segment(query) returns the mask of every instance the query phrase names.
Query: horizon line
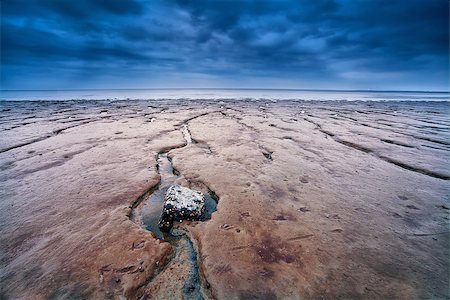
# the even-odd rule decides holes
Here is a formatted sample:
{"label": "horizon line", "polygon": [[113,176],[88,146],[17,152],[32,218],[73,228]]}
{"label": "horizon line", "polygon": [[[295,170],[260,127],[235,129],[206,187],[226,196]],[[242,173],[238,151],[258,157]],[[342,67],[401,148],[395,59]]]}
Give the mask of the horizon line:
{"label": "horizon line", "polygon": [[82,89],[84,88],[70,89],[0,89],[0,92],[22,92],[27,91],[31,92],[36,91],[90,91],[98,91],[115,90],[119,91],[130,90],[255,90],[278,91],[311,91],[334,92],[406,92],[429,93],[450,93],[450,90],[388,90],[366,89],[322,89],[292,88],[232,88],[212,87],[208,88],[190,87],[174,87],[170,88],[90,88]]}

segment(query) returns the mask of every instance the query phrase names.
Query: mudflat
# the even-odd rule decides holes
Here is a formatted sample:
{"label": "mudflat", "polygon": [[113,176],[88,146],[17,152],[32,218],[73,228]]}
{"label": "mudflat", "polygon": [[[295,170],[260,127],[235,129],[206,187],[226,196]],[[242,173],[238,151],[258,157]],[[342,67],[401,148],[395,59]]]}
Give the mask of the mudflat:
{"label": "mudflat", "polygon": [[[0,298],[12,299],[83,298],[176,299],[292,299],[381,298],[386,299],[449,298],[449,190],[450,126],[448,102],[350,102],[254,101],[161,100],[157,101],[84,101],[0,102]],[[161,199],[170,184],[178,184],[204,193],[217,203],[209,218],[202,221],[175,223],[171,233],[157,232],[155,225],[162,207]]]}

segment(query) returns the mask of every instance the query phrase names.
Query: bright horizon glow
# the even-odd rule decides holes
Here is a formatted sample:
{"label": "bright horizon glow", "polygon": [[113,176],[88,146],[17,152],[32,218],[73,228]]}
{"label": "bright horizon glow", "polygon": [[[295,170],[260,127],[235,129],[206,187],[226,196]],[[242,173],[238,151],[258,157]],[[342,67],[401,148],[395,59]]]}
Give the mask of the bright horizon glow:
{"label": "bright horizon glow", "polygon": [[318,89],[296,88],[258,88],[254,87],[244,88],[238,88],[202,87],[163,87],[159,88],[90,88],[82,89],[84,88],[66,89],[0,89],[0,91],[8,92],[12,92],[16,91],[20,92],[27,91],[91,91],[105,91],[112,90],[110,91],[118,90],[116,91],[125,90],[150,90],[148,91],[155,90],[248,90],[275,91],[302,91],[325,92],[363,92],[394,93],[398,92],[409,93],[449,93],[450,95],[450,90],[387,90],[365,89]]}

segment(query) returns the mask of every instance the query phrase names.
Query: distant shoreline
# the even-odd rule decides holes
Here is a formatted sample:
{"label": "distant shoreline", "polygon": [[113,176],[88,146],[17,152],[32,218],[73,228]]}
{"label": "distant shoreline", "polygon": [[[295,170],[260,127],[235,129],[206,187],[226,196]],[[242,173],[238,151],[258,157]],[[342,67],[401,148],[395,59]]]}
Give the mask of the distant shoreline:
{"label": "distant shoreline", "polygon": [[4,90],[0,91],[0,101],[13,101],[22,100],[26,101],[39,100],[53,100],[57,101],[68,100],[161,100],[165,99],[178,100],[215,100],[219,101],[234,100],[241,100],[256,101],[266,99],[266,100],[321,101],[449,101],[450,92],[402,91],[373,91],[351,90],[325,90],[303,89],[226,89],[210,88],[196,89],[192,88],[186,89],[179,88],[175,89],[170,89],[111,89],[61,90]]}
{"label": "distant shoreline", "polygon": [[235,90],[250,91],[255,91],[259,90],[264,91],[296,91],[319,92],[365,92],[388,93],[445,93],[450,94],[450,91],[442,91],[410,90],[396,90],[358,89],[307,89],[299,88],[301,89],[289,88],[222,88],[183,88],[177,87],[175,88],[97,88],[75,89],[0,89],[0,93],[3,92],[36,92],[61,91],[109,91],[107,90],[116,91],[130,91],[134,90],[143,91],[174,90],[227,90],[231,91]]}

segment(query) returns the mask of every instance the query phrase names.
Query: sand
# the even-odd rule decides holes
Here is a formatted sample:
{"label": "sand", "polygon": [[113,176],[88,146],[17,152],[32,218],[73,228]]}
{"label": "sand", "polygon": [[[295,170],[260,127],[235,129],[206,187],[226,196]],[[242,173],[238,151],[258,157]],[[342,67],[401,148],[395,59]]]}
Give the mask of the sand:
{"label": "sand", "polygon": [[[401,102],[200,101],[124,101],[0,102],[0,298],[13,299],[81,298],[206,299],[292,299],[381,298],[386,299],[449,298],[449,184],[450,132],[449,107],[448,103]],[[145,228],[148,216],[158,211],[150,200],[169,181],[213,195],[218,202],[216,211],[206,221],[178,223],[174,229],[178,237],[168,236],[163,241]]]}

